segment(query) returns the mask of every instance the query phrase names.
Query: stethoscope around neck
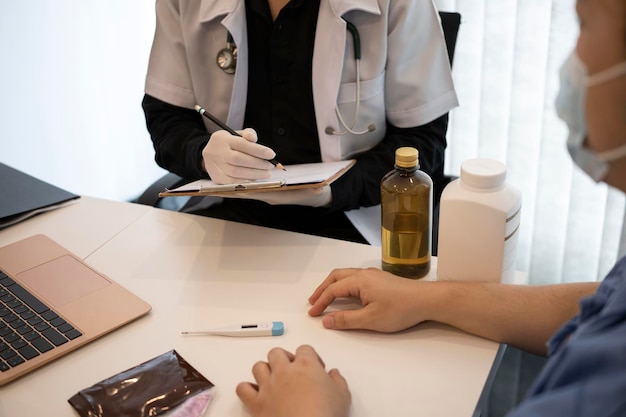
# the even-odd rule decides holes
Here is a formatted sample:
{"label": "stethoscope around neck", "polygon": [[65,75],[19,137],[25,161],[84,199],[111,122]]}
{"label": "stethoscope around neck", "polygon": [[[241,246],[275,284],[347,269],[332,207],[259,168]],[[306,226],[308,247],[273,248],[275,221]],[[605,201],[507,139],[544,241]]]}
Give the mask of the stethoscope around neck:
{"label": "stethoscope around neck", "polygon": [[[346,21],[346,26],[353,39],[355,67],[356,71],[355,100],[356,98],[354,114],[350,123],[346,123],[336,103],[335,108],[335,112],[340,123],[345,130],[338,131],[329,126],[325,129],[325,133],[331,135],[344,135],[349,134],[360,135],[369,133],[375,130],[376,126],[372,123],[368,125],[366,129],[359,130],[355,129],[360,108],[360,65],[361,55],[360,38],[359,33],[355,25],[350,22]],[[216,60],[218,67],[228,74],[234,74],[236,69],[237,61],[237,47],[230,32],[228,32],[226,48],[221,49],[216,56]]]}

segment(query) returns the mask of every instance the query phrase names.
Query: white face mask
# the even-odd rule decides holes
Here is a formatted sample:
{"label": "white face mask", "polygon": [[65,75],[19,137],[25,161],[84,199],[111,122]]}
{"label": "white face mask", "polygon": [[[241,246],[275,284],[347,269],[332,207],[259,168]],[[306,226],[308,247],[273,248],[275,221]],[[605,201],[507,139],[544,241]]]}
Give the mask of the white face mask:
{"label": "white face mask", "polygon": [[574,162],[596,182],[603,180],[609,171],[609,162],[626,157],[626,144],[609,151],[597,153],[583,145],[587,134],[587,130],[585,118],[585,96],[588,88],[614,79],[626,74],[626,62],[623,62],[593,75],[589,77],[585,66],[574,50],[562,67],[560,73],[560,90],[556,100],[556,110],[558,115],[567,125],[569,129],[567,144],[568,150]]}

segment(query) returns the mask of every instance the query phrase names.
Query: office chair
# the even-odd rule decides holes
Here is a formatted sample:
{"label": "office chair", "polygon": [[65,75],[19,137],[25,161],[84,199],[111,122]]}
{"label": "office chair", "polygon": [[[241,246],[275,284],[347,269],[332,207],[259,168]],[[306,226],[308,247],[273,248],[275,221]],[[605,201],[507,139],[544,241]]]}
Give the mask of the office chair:
{"label": "office chair", "polygon": [[457,12],[444,12],[440,11],[439,13],[447,49],[449,59],[451,66],[453,63],[454,56],[461,20],[461,14]]}
{"label": "office chair", "polygon": [[[157,207],[162,199],[157,195],[166,188],[172,189],[184,184],[188,181],[173,173],[167,173],[152,184],[136,199],[132,202]],[[452,65],[461,19],[460,13],[454,12],[444,12],[440,11],[439,13],[444,34],[450,64]],[[436,194],[434,197],[434,202],[437,206],[441,192],[446,185],[457,177],[446,176],[443,184],[437,188]]]}
{"label": "office chair", "polygon": [[[443,12],[439,11],[441,22],[451,67],[452,67],[461,20],[461,15],[457,12]],[[439,205],[442,192],[447,185],[458,178],[457,176],[448,175],[444,175],[442,183],[435,188],[433,198],[433,214],[432,243],[431,252],[433,256],[437,256],[438,239]]]}

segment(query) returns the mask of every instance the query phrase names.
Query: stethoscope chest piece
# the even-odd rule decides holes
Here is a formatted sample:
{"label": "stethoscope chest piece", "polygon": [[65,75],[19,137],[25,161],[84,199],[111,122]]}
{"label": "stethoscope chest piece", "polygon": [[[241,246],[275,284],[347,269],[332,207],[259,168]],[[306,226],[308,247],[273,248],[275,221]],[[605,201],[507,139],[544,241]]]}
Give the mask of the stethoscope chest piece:
{"label": "stethoscope chest piece", "polygon": [[227,44],[226,48],[221,49],[218,53],[216,57],[216,62],[219,68],[223,70],[226,74],[234,74],[236,69],[237,59],[237,47],[234,42],[232,36],[228,32]]}

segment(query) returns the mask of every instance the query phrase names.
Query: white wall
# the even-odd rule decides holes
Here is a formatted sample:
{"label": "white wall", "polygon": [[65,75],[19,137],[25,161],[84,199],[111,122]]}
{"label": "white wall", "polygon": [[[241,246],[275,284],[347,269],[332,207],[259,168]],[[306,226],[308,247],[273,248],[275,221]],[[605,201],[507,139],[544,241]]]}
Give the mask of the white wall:
{"label": "white wall", "polygon": [[147,62],[155,25],[154,0],[65,0],[55,1],[20,0],[1,2],[0,11],[0,161],[79,194],[121,200],[131,200],[154,180],[164,173],[154,162],[152,146],[145,125],[141,104]]}

